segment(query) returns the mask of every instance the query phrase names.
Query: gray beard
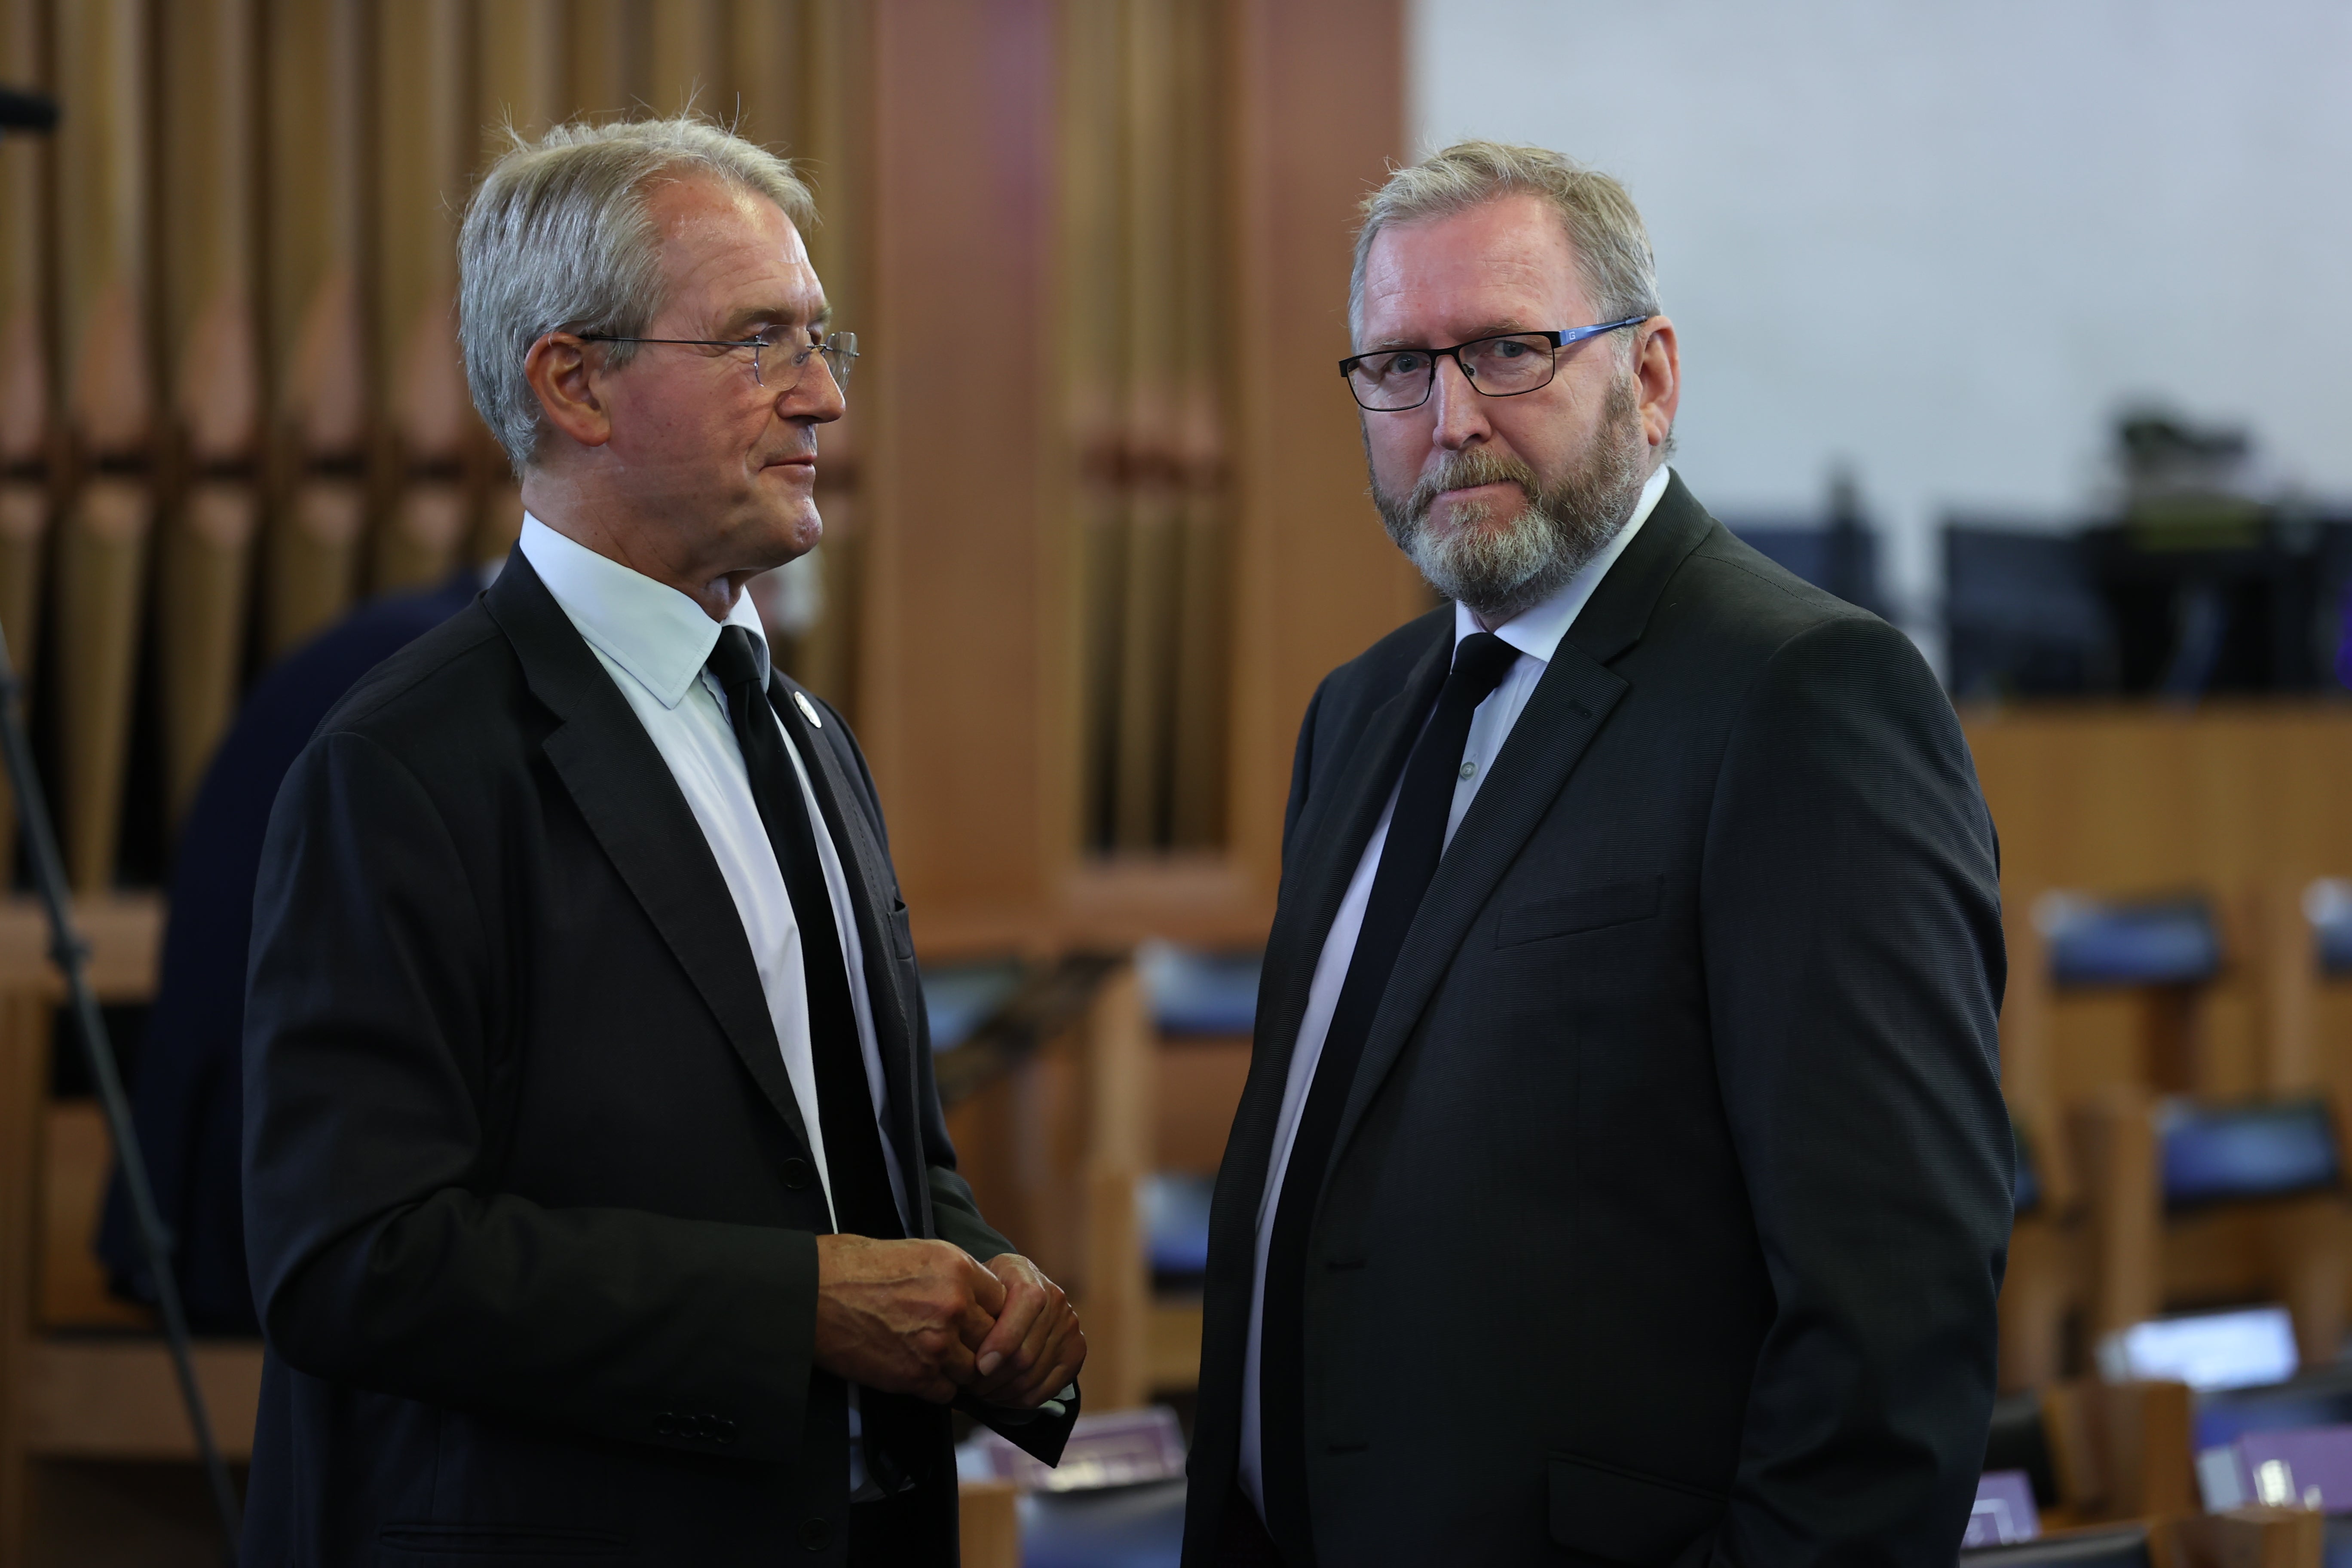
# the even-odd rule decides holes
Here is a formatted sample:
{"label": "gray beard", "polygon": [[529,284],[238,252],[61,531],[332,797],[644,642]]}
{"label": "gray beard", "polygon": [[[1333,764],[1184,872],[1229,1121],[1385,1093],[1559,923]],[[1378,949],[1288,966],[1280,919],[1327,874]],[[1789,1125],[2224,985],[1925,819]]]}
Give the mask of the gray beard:
{"label": "gray beard", "polygon": [[[1387,531],[1438,593],[1468,607],[1491,628],[1550,598],[1614,539],[1628,520],[1649,475],[1648,452],[1629,374],[1612,382],[1592,445],[1572,468],[1547,481],[1521,460],[1484,447],[1452,455],[1402,499],[1384,489],[1374,476],[1371,491]],[[1527,499],[1519,513],[1499,527],[1490,527],[1492,508],[1485,504],[1455,508],[1443,533],[1431,527],[1428,513],[1440,492],[1499,482],[1517,482]]]}

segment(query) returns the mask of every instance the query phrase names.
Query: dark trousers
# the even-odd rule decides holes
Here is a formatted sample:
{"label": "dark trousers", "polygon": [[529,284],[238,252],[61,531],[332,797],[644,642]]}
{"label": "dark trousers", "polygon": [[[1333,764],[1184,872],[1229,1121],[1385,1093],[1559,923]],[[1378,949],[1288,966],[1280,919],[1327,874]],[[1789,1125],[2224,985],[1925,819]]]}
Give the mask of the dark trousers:
{"label": "dark trousers", "polygon": [[1236,1485],[1232,1488],[1219,1531],[1213,1561],[1221,1568],[1283,1568],[1284,1560],[1276,1543],[1267,1531],[1247,1494]]}
{"label": "dark trousers", "polygon": [[851,1568],[924,1568],[929,1564],[944,1564],[953,1561],[953,1549],[942,1551],[943,1544],[934,1510],[918,1488],[889,1498],[852,1504],[849,1510],[847,1561]]}

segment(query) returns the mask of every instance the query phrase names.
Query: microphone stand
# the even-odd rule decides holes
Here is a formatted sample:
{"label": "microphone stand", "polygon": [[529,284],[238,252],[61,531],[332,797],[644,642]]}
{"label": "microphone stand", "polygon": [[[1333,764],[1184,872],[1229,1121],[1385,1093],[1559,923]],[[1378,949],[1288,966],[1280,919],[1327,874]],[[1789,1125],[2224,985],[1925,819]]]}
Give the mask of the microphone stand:
{"label": "microphone stand", "polygon": [[224,1562],[235,1564],[241,1528],[239,1502],[214,1433],[194,1364],[190,1335],[171,1262],[173,1243],[157,1207],[112,1046],[87,973],[89,948],[73,926],[66,875],[22,719],[22,686],[0,635],[0,746],[15,795],[34,882],[45,906],[52,932],[51,956],[66,982],[71,1011],[113,1142],[142,1252],[153,1280],[166,1342],[225,1538]]}
{"label": "microphone stand", "polygon": [[[22,718],[22,687],[0,633],[0,748],[13,788],[35,885],[46,908],[52,933],[51,957],[66,982],[74,1021],[101,1102],[136,1223],[142,1250],[154,1282],[160,1316],[179,1387],[224,1534],[224,1562],[235,1568],[241,1531],[241,1508],[214,1432],[194,1364],[190,1335],[171,1263],[173,1241],[156,1205],[113,1049],[86,971],[89,949],[72,925],[67,879]],[[58,124],[58,105],[47,96],[0,88],[0,136],[10,131],[47,132]]]}

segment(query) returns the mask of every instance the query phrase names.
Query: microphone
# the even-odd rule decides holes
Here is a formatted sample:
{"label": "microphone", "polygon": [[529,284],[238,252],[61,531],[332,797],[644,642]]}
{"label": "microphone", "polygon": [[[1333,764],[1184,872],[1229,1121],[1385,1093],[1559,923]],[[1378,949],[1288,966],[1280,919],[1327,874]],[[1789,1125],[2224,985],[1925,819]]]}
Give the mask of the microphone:
{"label": "microphone", "polygon": [[59,111],[56,100],[45,95],[0,87],[0,134],[11,131],[47,132],[57,126]]}

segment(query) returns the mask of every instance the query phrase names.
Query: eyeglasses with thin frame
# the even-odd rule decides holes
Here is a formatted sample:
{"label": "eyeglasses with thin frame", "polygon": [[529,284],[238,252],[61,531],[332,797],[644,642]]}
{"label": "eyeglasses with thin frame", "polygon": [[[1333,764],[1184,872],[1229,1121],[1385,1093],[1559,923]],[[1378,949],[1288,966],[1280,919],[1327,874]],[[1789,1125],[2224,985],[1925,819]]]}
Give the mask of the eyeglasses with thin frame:
{"label": "eyeglasses with thin frame", "polygon": [[1350,356],[1338,363],[1359,405],[1371,412],[1406,412],[1422,406],[1433,393],[1438,360],[1451,357],[1473,389],[1491,398],[1518,395],[1542,389],[1554,379],[1559,352],[1576,342],[1644,322],[1648,316],[1636,316],[1582,328],[1496,334],[1443,348],[1405,348]]}
{"label": "eyeglasses with thin frame", "polygon": [[[856,332],[839,331],[793,346],[765,336],[739,340],[681,340],[589,333],[578,334],[583,342],[698,346],[732,350],[750,349],[755,383],[780,395],[797,387],[812,357],[822,356],[838,388],[845,395],[852,368],[858,354]],[[789,371],[789,377],[770,389],[763,370],[781,368]],[[770,352],[781,349],[792,351],[779,356]]]}

